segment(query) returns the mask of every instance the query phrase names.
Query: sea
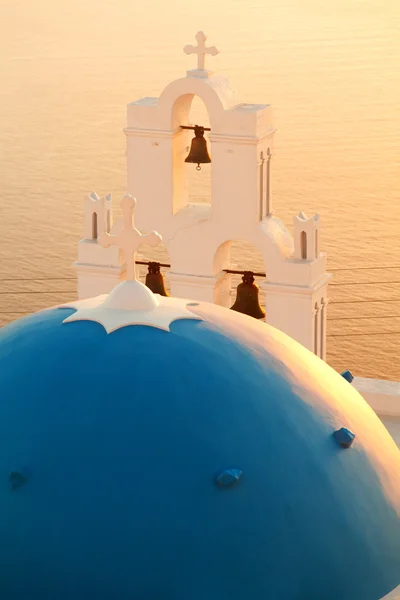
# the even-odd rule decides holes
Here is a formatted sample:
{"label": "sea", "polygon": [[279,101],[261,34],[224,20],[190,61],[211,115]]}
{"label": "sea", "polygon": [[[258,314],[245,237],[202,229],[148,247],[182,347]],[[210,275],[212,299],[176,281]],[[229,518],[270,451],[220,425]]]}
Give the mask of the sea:
{"label": "sea", "polygon": [[[349,369],[357,376],[400,380],[400,3],[396,0],[173,0],[100,0],[0,0],[0,327],[30,312],[76,298],[76,281],[73,267],[79,239],[83,236],[83,197],[93,190],[102,195],[112,193],[117,205],[126,188],[125,124],[127,103],[145,96],[158,96],[167,84],[195,66],[196,58],[183,53],[182,47],[195,42],[194,35],[202,29],[221,53],[208,59],[208,67],[228,77],[244,102],[272,104],[276,131],[271,173],[272,207],[291,231],[293,218],[301,209],[308,215],[321,214],[321,247],[328,255],[328,269],[333,275],[329,290],[327,360],[338,371]],[[268,270],[257,251],[244,240],[235,241],[232,256],[232,269]],[[208,201],[210,190],[210,171],[204,168],[199,174],[192,169],[190,176],[190,193],[192,201]],[[203,105],[195,100],[190,118],[208,120]],[[164,250],[147,249],[142,258],[169,260]]]}

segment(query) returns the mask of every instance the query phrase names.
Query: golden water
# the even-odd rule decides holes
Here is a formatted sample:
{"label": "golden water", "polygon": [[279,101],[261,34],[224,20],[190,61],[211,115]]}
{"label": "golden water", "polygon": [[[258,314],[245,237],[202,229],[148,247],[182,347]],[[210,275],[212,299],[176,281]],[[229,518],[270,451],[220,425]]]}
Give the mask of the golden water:
{"label": "golden water", "polygon": [[[196,3],[185,0],[151,0],[145,4],[127,0],[12,0],[0,0],[0,215],[0,326],[28,311],[71,299],[75,293],[75,281],[14,281],[18,278],[75,277],[71,265],[76,257],[76,247],[83,230],[83,195],[93,189],[102,194],[112,191],[117,200],[125,190],[125,105],[141,96],[157,96],[168,82],[194,66],[195,59],[182,54],[183,45],[194,42],[194,34],[202,28],[222,52],[208,63],[231,80],[245,102],[272,103],[277,131],[273,164],[273,205],[277,213],[290,228],[293,215],[301,209],[310,214],[320,212],[322,221],[321,245],[329,256],[329,269],[351,269],[336,272],[330,290],[328,360],[336,369],[351,368],[356,375],[400,379],[400,282],[400,188],[400,3],[396,0],[205,0]],[[234,251],[235,266],[262,269],[257,253],[243,244]],[[333,304],[338,301],[381,299],[378,303]],[[192,194],[202,195],[201,179],[192,181]],[[373,285],[332,287],[345,282],[367,282]]]}

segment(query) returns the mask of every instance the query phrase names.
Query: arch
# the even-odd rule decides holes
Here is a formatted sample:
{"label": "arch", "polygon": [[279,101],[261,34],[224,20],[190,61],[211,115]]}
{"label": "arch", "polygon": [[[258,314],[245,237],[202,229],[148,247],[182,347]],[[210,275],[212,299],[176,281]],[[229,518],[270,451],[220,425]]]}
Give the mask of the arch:
{"label": "arch", "polygon": [[[216,250],[214,255],[213,270],[214,275],[217,275],[226,269],[246,271],[261,272],[265,273],[266,271],[264,258],[259,248],[253,242],[241,239],[235,239],[223,242]],[[233,274],[230,279],[231,287],[230,293],[231,299],[230,306],[235,300],[237,286],[242,282],[242,276],[238,274]],[[259,296],[260,304],[265,307],[265,298],[264,291],[260,287]],[[256,277],[255,283],[259,286],[260,282],[265,278]]]}
{"label": "arch", "polygon": [[[188,204],[206,203],[211,205],[211,196],[212,164],[202,164],[199,172],[193,164],[185,163],[185,168],[186,182],[188,194]],[[198,124],[206,128],[210,127],[208,110],[205,104],[197,95],[192,100],[189,121],[192,124]],[[208,154],[212,157],[212,153],[211,144],[206,131],[204,135],[205,143]],[[194,136],[194,132],[189,130],[186,133],[188,141],[188,148],[191,149]]]}
{"label": "arch", "polygon": [[106,222],[107,230],[106,228],[107,233],[110,233],[111,227],[111,209],[107,210],[107,224]]}
{"label": "arch", "polygon": [[307,259],[307,235],[305,231],[302,231],[300,235],[301,256],[302,259]]}
{"label": "arch", "polygon": [[[213,274],[216,275],[225,269],[246,270],[250,270],[256,272],[266,272],[266,264],[265,257],[256,243],[252,240],[237,238],[226,241],[219,245],[214,252],[213,261]],[[238,259],[239,256],[244,258],[241,260]]]}
{"label": "arch", "polygon": [[[174,215],[191,204],[211,204],[211,197],[212,163],[203,165],[201,172],[197,172],[194,164],[185,162],[192,144],[195,132],[191,130],[180,130],[173,138],[172,142],[173,172],[173,186],[172,211]],[[176,109],[180,115],[179,102],[183,99],[185,100],[183,117],[179,117],[179,125],[198,125],[209,128],[211,117],[207,105],[200,96],[191,94],[184,97],[178,98],[172,109],[173,113]],[[207,137],[206,131],[204,137],[208,152],[212,156],[211,144]],[[190,118],[190,112],[193,106],[195,112],[194,118]]]}
{"label": "arch", "polygon": [[97,240],[98,236],[98,217],[96,212],[93,212],[92,215],[92,238],[93,240]]}
{"label": "arch", "polygon": [[318,258],[319,256],[319,232],[317,228],[315,231],[315,257]]}
{"label": "arch", "polygon": [[190,107],[194,96],[198,96],[205,104],[210,117],[210,124],[214,132],[217,132],[221,126],[221,118],[223,113],[240,103],[236,93],[225,78],[215,76],[210,78],[188,77],[177,80],[169,84],[162,93],[158,101],[158,107],[161,119],[161,128],[175,132],[179,131],[180,125],[184,124],[188,117],[190,111]]}
{"label": "arch", "polygon": [[285,262],[293,253],[293,239],[283,223],[274,217],[256,225],[244,227],[239,222],[235,229],[220,221],[207,218],[209,208],[205,206],[204,217],[195,222],[189,212],[179,216],[180,227],[176,235],[165,239],[169,251],[172,263],[172,270],[177,273],[186,274],[190,273],[196,276],[214,277],[219,275],[223,270],[230,267],[230,252],[232,243],[240,240],[252,245],[262,258],[258,264],[263,272],[267,266],[268,272],[268,278],[272,281],[280,281]]}
{"label": "arch", "polygon": [[[267,274],[267,279],[278,280],[282,270],[282,266],[287,258],[292,256],[294,249],[293,238],[282,222],[274,216],[257,225],[244,230],[242,235],[235,235],[233,232],[221,240],[220,233],[216,238],[217,242],[214,246],[212,258],[213,262],[213,275],[230,265],[231,256],[230,252],[232,244],[243,243],[254,248],[259,257],[256,264],[256,270],[260,270]],[[207,247],[211,244],[208,241]],[[243,263],[243,266],[249,267]]]}
{"label": "arch", "polygon": [[227,240],[218,246],[214,253],[213,262],[213,275],[216,275],[225,269],[230,268],[231,264],[231,254],[232,240]]}

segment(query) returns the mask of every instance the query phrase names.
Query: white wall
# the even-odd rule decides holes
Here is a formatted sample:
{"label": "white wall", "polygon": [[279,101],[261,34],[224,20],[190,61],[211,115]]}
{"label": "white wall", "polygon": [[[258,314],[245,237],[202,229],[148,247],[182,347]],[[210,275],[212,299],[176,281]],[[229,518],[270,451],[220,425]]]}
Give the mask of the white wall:
{"label": "white wall", "polygon": [[[380,418],[399,447],[400,449],[400,382],[396,382],[356,377],[353,382],[354,387],[359,391],[364,398],[370,405]],[[399,599],[400,597],[400,589],[399,591]]]}

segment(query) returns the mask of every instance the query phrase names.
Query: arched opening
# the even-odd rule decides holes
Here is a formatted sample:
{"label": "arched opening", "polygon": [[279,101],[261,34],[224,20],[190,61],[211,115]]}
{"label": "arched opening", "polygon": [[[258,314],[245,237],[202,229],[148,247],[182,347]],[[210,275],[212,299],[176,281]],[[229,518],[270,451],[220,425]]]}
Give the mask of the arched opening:
{"label": "arched opening", "polygon": [[301,254],[301,258],[303,259],[307,259],[307,235],[305,231],[302,231],[300,235]]}
{"label": "arched opening", "polygon": [[98,220],[97,213],[95,212],[93,212],[92,217],[92,238],[93,240],[97,240],[98,236]]}
{"label": "arched opening", "polygon": [[109,209],[107,212],[107,233],[110,233],[111,225],[111,212]]}
{"label": "arched opening", "polygon": [[[218,248],[215,254],[214,261],[214,272],[217,273],[225,269],[237,271],[250,271],[254,273],[265,273],[265,266],[263,257],[257,247],[247,241],[241,240],[234,240],[232,241],[227,241]],[[230,307],[235,303],[237,296],[237,291],[238,285],[242,283],[242,274],[231,274],[231,284],[226,305]],[[266,278],[256,274],[254,283],[259,287],[258,296],[258,301],[261,307],[265,310],[265,295],[264,290],[260,287],[260,283]]]}
{"label": "arched opening", "polygon": [[319,256],[319,232],[317,228],[315,231],[315,253],[317,259]]}
{"label": "arched opening", "polygon": [[[205,130],[203,139],[196,138],[194,130],[189,129],[177,132],[174,141],[173,157],[174,183],[173,212],[176,213],[190,205],[211,206],[211,183],[212,163],[201,163],[198,171],[196,162],[185,162],[190,154],[193,161],[199,154],[205,154],[205,147],[212,161],[211,146],[208,136],[209,132]],[[184,96],[190,107],[187,117],[182,117],[185,122],[181,122],[180,125],[193,127],[197,125],[209,130],[210,126],[210,119],[205,103],[197,96]],[[176,102],[182,103],[182,98]],[[184,116],[186,111],[181,111]]]}

